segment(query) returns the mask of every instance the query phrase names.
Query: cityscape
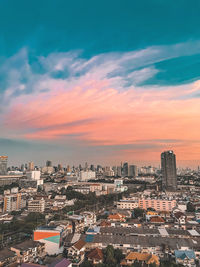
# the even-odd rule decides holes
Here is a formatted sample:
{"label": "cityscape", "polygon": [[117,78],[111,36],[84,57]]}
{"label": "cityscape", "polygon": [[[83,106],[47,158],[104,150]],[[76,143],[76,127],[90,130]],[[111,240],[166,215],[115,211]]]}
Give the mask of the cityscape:
{"label": "cityscape", "polygon": [[176,155],[171,149],[160,154],[160,168],[149,166],[143,166],[139,167],[128,162],[122,162],[117,166],[104,166],[85,163],[84,166],[54,165],[51,160],[46,160],[45,166],[35,166],[34,162],[25,163],[18,166],[9,166],[9,157],[4,155],[0,156],[0,222],[0,242],[1,252],[0,260],[1,266],[12,266],[16,264],[22,266],[78,266],[82,267],[105,266],[199,266],[200,260],[200,167],[195,170],[188,168],[176,168]]}
{"label": "cityscape", "polygon": [[0,267],[200,267],[200,0],[5,0],[0,0]]}

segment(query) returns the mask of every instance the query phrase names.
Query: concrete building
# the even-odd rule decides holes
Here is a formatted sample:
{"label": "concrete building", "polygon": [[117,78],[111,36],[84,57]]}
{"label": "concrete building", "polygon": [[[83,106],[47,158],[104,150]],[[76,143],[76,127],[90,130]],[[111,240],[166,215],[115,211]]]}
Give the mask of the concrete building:
{"label": "concrete building", "polygon": [[80,173],[79,177],[80,181],[87,181],[91,179],[95,179],[96,177],[96,173],[93,171],[80,171]]}
{"label": "concrete building", "polygon": [[161,161],[162,179],[162,186],[164,190],[172,191],[176,191],[177,187],[177,182],[176,163],[176,157],[172,150],[168,151],[166,151],[161,154]]}
{"label": "concrete building", "polygon": [[63,252],[63,240],[66,234],[66,229],[63,228],[65,227],[59,226],[42,226],[40,227],[34,231],[34,241],[38,241],[42,243],[45,243],[45,249],[46,253],[50,255],[59,254]]}
{"label": "concrete building", "polygon": [[39,200],[29,200],[28,203],[28,211],[31,212],[36,212],[43,213],[45,210],[45,200],[43,199]]}
{"label": "concrete building", "polygon": [[157,211],[172,211],[173,208],[175,208],[177,203],[176,200],[157,199],[145,198],[140,198],[138,202],[138,207],[142,209],[147,210],[148,208],[152,208],[156,210]]}
{"label": "concrete building", "polygon": [[127,209],[132,210],[136,208],[138,208],[138,201],[130,200],[121,200],[117,202],[117,208],[120,209]]}
{"label": "concrete building", "polygon": [[26,195],[21,193],[17,193],[19,194],[13,194],[5,195],[4,198],[4,209],[3,207],[4,212],[9,212],[14,211],[21,210],[21,209],[26,207]]}
{"label": "concrete building", "polygon": [[8,157],[6,156],[0,156],[0,175],[6,175],[7,173],[7,163]]}

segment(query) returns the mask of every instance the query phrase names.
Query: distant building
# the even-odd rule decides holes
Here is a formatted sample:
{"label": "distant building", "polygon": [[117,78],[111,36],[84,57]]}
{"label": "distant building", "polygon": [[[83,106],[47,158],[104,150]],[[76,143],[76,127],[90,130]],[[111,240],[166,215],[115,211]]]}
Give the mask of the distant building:
{"label": "distant building", "polygon": [[134,178],[138,176],[138,170],[136,165],[130,165],[129,168],[129,172],[128,176],[133,177],[134,177]]}
{"label": "distant building", "polygon": [[29,171],[31,172],[27,172],[26,175],[28,179],[40,180],[40,171]]}
{"label": "distant building", "polygon": [[48,160],[46,162],[46,167],[52,167],[52,161]]}
{"label": "distant building", "polygon": [[28,167],[29,172],[30,171],[33,171],[34,169],[34,162],[29,162]]}
{"label": "distant building", "polygon": [[129,169],[128,164],[126,161],[123,165],[123,176],[128,176],[129,174]]}
{"label": "distant building", "polygon": [[162,186],[164,190],[172,191],[176,191],[177,187],[177,182],[176,163],[176,157],[172,150],[168,151],[166,151],[161,154],[161,161],[162,179]]}
{"label": "distant building", "polygon": [[122,170],[121,166],[117,166],[117,176],[120,177],[122,176]]}
{"label": "distant building", "polygon": [[42,173],[50,174],[54,172],[54,167],[50,166],[46,166],[42,168]]}
{"label": "distant building", "polygon": [[95,179],[96,177],[96,173],[92,171],[80,171],[80,173],[79,177],[81,181],[86,181],[91,179]]}
{"label": "distant building", "polygon": [[6,175],[7,173],[7,163],[8,157],[6,156],[0,156],[0,175]]}

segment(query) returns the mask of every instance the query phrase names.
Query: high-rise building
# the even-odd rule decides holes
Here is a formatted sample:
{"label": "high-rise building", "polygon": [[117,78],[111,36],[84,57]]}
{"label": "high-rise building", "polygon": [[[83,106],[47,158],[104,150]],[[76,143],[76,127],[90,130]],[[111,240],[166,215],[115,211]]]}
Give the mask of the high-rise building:
{"label": "high-rise building", "polygon": [[162,180],[162,186],[164,190],[175,191],[177,188],[177,182],[176,163],[176,157],[172,150],[168,151],[166,151],[161,154],[161,162]]}
{"label": "high-rise building", "polygon": [[46,167],[52,167],[52,161],[48,160],[46,162]]}
{"label": "high-rise building", "polygon": [[0,156],[0,175],[6,175],[7,173],[7,163],[8,157],[6,156]]}
{"label": "high-rise building", "polygon": [[123,165],[123,176],[128,176],[129,175],[128,170],[129,170],[128,166],[128,162],[125,162]]}
{"label": "high-rise building", "polygon": [[21,210],[22,208],[26,207],[26,194],[18,193],[16,194],[9,194],[4,196],[4,209],[3,207],[4,212],[8,212]]}
{"label": "high-rise building", "polygon": [[129,175],[130,177],[134,177],[134,178],[138,176],[138,170],[136,165],[130,165],[129,168]]}
{"label": "high-rise building", "polygon": [[33,171],[34,169],[34,162],[29,162],[29,164],[27,165],[29,165],[28,169],[30,170],[28,171]]}
{"label": "high-rise building", "polygon": [[122,167],[121,166],[117,166],[117,176],[120,177],[122,176]]}

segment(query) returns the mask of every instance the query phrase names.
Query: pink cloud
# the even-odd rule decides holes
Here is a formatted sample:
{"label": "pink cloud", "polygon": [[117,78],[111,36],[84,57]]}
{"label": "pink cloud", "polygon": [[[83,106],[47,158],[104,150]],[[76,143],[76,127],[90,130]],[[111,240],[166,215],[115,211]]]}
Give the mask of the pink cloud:
{"label": "pink cloud", "polygon": [[[185,155],[191,150],[191,158],[196,158],[200,152],[200,148],[199,143],[191,143],[199,139],[200,125],[196,123],[200,119],[199,99],[180,99],[180,97],[194,90],[198,87],[198,83],[184,86],[165,88],[165,90],[137,88],[132,88],[125,91],[120,91],[109,86],[109,80],[86,80],[81,80],[73,87],[69,88],[66,82],[62,81],[47,81],[45,86],[50,84],[50,91],[43,93],[18,97],[17,101],[13,103],[10,110],[6,116],[6,127],[12,129],[17,129],[21,131],[20,135],[28,139],[34,139],[49,140],[61,139],[68,135],[74,135],[74,137],[83,141],[88,141],[93,145],[111,145],[132,144],[138,141],[166,139],[176,139],[183,140],[181,144],[173,144],[180,154]],[[149,152],[146,156],[153,155],[153,152]],[[123,152],[128,154],[132,150],[128,150]],[[188,139],[188,144],[183,142]]]}

